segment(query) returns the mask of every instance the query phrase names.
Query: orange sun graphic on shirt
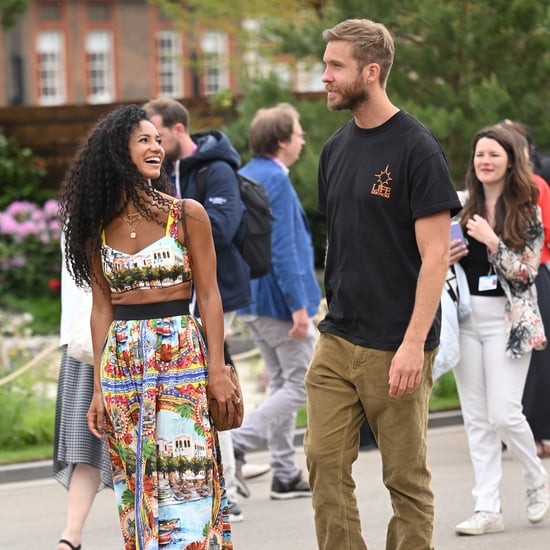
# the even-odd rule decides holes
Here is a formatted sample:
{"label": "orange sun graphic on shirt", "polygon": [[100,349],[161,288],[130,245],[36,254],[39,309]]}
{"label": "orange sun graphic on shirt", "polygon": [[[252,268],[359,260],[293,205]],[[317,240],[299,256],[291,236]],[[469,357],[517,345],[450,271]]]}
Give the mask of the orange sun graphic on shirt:
{"label": "orange sun graphic on shirt", "polygon": [[377,178],[377,182],[372,184],[371,194],[377,195],[385,198],[389,199],[391,195],[391,188],[389,184],[392,180],[391,174],[389,168],[387,164],[383,171],[382,171],[374,176]]}

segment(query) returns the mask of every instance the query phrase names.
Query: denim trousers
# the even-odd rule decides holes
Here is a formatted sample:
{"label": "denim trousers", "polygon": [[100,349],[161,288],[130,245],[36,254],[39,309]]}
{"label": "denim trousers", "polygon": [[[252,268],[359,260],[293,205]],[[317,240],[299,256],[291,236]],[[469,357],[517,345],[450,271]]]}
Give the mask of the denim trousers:
{"label": "denim trousers", "polygon": [[296,428],[296,412],[306,403],[305,384],[304,380],[311,359],[317,336],[312,321],[306,336],[301,339],[292,339],[288,333],[293,325],[292,321],[284,321],[265,316],[261,316],[248,323],[251,334],[263,358],[269,386],[269,395],[255,410],[246,415],[241,427],[231,431],[234,448],[237,453],[252,451],[267,443],[273,475],[279,478],[292,478],[300,472],[300,468],[296,465],[294,439]]}
{"label": "denim trousers", "polygon": [[308,425],[304,443],[312,493],[318,546],[320,550],[365,550],[367,546],[361,534],[361,524],[355,494],[355,483],[352,476],[352,466],[358,456],[360,428],[366,416],[378,443],[382,461],[383,481],[388,490],[394,512],[387,529],[386,550],[429,550],[433,548],[434,497],[430,486],[431,474],[427,465],[427,428],[429,399],[432,386],[432,369],[436,350],[426,351],[421,383],[413,393],[399,398],[389,397],[389,368],[395,352],[362,347],[332,334],[322,333],[318,341],[306,379]]}
{"label": "denim trousers", "polygon": [[531,355],[526,354],[520,358],[507,358],[505,351],[508,334],[505,318],[506,297],[471,296],[471,314],[460,323],[460,340],[461,358],[454,371],[475,478],[475,485],[472,491],[475,511],[501,512],[499,486],[502,475],[502,441],[507,445],[508,451],[521,466],[527,488],[536,488],[546,482],[548,477],[541,461],[537,456],[534,438],[523,412],[522,397]]}

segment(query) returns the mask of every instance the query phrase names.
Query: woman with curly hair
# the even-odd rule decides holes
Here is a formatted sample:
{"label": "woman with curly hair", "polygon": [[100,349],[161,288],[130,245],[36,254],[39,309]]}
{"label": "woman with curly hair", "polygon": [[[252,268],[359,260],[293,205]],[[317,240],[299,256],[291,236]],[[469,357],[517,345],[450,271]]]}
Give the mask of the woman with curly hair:
{"label": "woman with curly hair", "polygon": [[456,526],[456,534],[479,535],[503,531],[504,527],[499,490],[502,468],[502,441],[522,467],[527,488],[527,517],[530,523],[538,523],[547,516],[549,507],[548,476],[537,454],[533,435],[522,409],[522,396],[532,351],[546,347],[546,339],[538,305],[535,281],[539,266],[544,233],[537,201],[539,193],[519,140],[505,128],[494,126],[480,130],[474,137],[471,156],[466,176],[467,199],[461,214],[461,226],[468,239],[467,246],[456,240],[451,243],[450,262],[459,261],[465,272],[471,296],[471,314],[460,321],[459,335],[461,358],[454,370],[476,483],[472,492],[475,502],[473,515]]}
{"label": "woman with curly hair", "polygon": [[[98,437],[106,436],[109,446],[118,511],[126,550],[152,550],[165,543],[176,549],[232,548],[217,434],[208,417],[208,399],[215,397],[226,420],[231,420],[241,396],[225,372],[223,349],[223,314],[216,279],[216,261],[209,218],[197,201],[176,199],[166,194],[167,184],[161,168],[164,155],[160,137],[142,109],[131,105],[117,108],[101,119],[80,147],[62,185],[61,208],[67,265],[78,285],[91,285],[93,300],[91,327],[94,352],[94,391],[88,415],[89,429]],[[189,312],[191,283],[196,293],[203,329]]]}

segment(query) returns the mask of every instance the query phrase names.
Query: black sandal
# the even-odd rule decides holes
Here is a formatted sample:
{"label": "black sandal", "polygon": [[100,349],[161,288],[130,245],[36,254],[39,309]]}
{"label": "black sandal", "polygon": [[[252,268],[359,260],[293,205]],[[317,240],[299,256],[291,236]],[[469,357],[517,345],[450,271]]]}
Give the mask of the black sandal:
{"label": "black sandal", "polygon": [[71,550],[81,550],[81,545],[75,546],[69,541],[65,539],[60,539],[58,543],[59,544],[64,544],[68,546]]}

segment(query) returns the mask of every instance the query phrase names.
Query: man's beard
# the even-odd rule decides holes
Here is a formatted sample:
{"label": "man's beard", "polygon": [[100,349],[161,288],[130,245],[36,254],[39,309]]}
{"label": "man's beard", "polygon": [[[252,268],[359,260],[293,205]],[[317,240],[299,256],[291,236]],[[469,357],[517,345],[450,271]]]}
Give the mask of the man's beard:
{"label": "man's beard", "polygon": [[165,156],[167,161],[174,163],[178,160],[183,156],[181,144],[178,141],[174,140],[173,145],[169,150],[165,148]]}
{"label": "man's beard", "polygon": [[[331,111],[348,110],[352,111],[359,105],[364,102],[368,101],[369,97],[368,93],[361,78],[357,78],[351,85],[344,89],[338,89],[340,96],[339,98],[336,97],[331,100],[327,98],[327,106]],[[327,91],[331,91],[329,87]]]}

